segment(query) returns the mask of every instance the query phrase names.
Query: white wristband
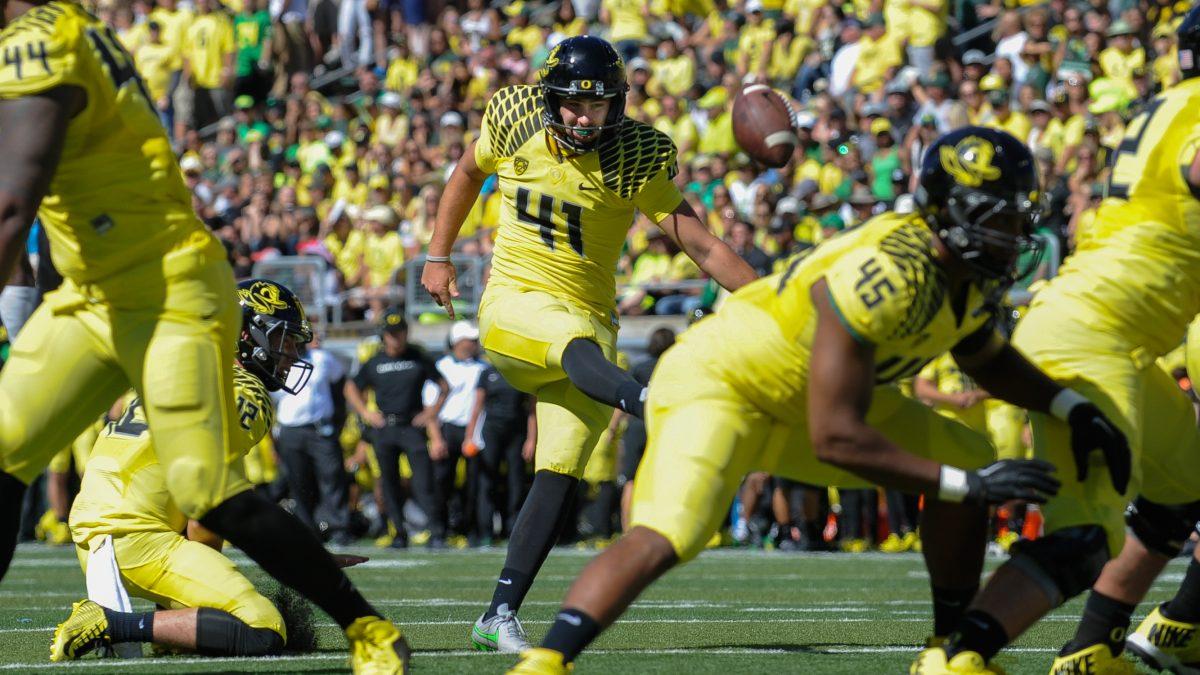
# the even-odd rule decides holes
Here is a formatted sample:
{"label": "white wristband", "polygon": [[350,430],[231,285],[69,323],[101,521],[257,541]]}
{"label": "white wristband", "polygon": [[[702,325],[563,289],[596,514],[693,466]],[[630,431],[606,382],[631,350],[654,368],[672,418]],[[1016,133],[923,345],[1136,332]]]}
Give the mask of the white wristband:
{"label": "white wristband", "polygon": [[1050,413],[1056,418],[1062,421],[1066,422],[1072,409],[1081,404],[1089,402],[1087,398],[1072,389],[1067,388],[1063,388],[1052,400],[1050,404]]}
{"label": "white wristband", "polygon": [[424,258],[426,262],[441,263],[447,263],[451,261],[450,256],[440,256],[428,255]]}
{"label": "white wristband", "polygon": [[969,490],[966,471],[949,465],[943,465],[940,472],[938,498],[943,501],[958,503],[963,501]]}

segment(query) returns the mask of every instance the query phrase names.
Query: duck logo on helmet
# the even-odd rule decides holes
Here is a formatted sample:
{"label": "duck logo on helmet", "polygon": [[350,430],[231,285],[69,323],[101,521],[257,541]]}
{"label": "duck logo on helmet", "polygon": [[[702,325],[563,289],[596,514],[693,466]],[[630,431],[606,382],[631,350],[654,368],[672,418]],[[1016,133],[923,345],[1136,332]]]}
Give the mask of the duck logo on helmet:
{"label": "duck logo on helmet", "polygon": [[969,187],[979,187],[985,181],[994,181],[1000,177],[1002,171],[992,163],[995,152],[995,148],[991,142],[977,136],[967,136],[952,147],[947,145],[940,148],[940,159],[943,169],[960,184]]}
{"label": "duck logo on helmet", "polygon": [[248,288],[239,289],[238,292],[245,304],[255,311],[261,314],[272,315],[278,309],[285,309],[289,306],[280,296],[279,287],[273,284],[260,282],[256,282]]}

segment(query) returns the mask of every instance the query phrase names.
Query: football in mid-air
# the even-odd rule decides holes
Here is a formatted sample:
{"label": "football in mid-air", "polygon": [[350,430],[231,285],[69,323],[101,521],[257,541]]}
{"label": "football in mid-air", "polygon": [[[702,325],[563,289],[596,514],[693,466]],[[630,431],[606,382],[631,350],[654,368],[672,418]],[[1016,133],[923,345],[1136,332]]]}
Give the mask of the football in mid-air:
{"label": "football in mid-air", "polygon": [[735,139],[743,151],[760,163],[777,168],[786,164],[791,157],[798,142],[792,123],[789,107],[785,100],[770,87],[764,84],[752,84],[742,88],[734,100],[732,112],[732,125]]}

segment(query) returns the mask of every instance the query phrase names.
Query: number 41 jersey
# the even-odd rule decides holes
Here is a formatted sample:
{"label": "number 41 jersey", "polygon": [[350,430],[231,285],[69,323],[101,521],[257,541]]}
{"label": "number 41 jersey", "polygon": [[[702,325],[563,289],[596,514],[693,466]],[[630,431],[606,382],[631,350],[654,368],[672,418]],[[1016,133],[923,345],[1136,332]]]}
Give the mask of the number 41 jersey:
{"label": "number 41 jersey", "polygon": [[0,98],[13,99],[39,94],[63,86],[76,86],[86,93],[86,106],[69,123],[58,168],[38,212],[51,243],[53,262],[64,276],[80,283],[94,282],[143,262],[158,258],[189,237],[206,229],[193,213],[190,197],[164,129],[129,55],[108,26],[73,2],[57,1],[28,10],[0,32]]}
{"label": "number 41 jersey", "polygon": [[676,149],[670,138],[647,125],[626,118],[617,134],[589,153],[559,157],[542,123],[542,97],[538,86],[524,85],[502,88],[488,102],[474,156],[482,171],[497,174],[502,203],[490,282],[546,292],[575,303],[607,318],[615,305],[614,270],[636,208],[657,224],[667,217],[683,200],[672,180],[676,173]]}
{"label": "number 41 jersey", "polygon": [[945,274],[935,259],[931,230],[919,216],[886,213],[792,258],[784,271],[749,284],[732,294],[716,314],[696,324],[680,336],[680,347],[692,353],[698,369],[721,379],[755,406],[787,424],[806,419],[809,364],[816,329],[817,312],[809,291],[821,278],[827,282],[829,298],[842,323],[856,340],[874,346],[876,382],[886,384],[918,373],[925,364],[975,333],[984,338],[991,329],[993,315],[983,289],[967,284],[955,299]]}

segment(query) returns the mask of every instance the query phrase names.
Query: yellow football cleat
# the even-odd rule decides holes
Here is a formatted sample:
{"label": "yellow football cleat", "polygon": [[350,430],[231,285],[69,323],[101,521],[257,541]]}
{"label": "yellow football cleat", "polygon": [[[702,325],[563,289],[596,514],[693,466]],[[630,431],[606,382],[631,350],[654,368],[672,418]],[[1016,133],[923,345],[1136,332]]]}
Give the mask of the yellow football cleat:
{"label": "yellow football cleat", "polygon": [[1051,665],[1050,675],[1134,675],[1136,670],[1131,662],[1119,655],[1114,656],[1107,644],[1095,644],[1065,655],[1058,656]]}
{"label": "yellow football cleat", "polygon": [[960,652],[948,661],[946,653],[942,646],[928,648],[922,651],[910,667],[909,671],[910,675],[1004,675],[1003,669],[998,666],[987,664],[979,653],[968,651]]}
{"label": "yellow football cleat", "polygon": [[50,661],[55,662],[74,660],[95,649],[110,645],[107,619],[102,607],[93,601],[84,599],[73,604],[71,613],[67,619],[56,627],[50,648]]}
{"label": "yellow football cleat", "polygon": [[865,539],[853,538],[851,539],[843,540],[840,545],[840,549],[844,552],[851,553],[861,553],[869,550],[869,545]]}
{"label": "yellow football cleat", "polygon": [[1169,671],[1178,675],[1200,675],[1200,641],[1195,637],[1200,624],[1180,622],[1166,617],[1161,613],[1161,605],[1153,610],[1127,638],[1126,645],[1130,652],[1147,664],[1156,669]]}
{"label": "yellow football cleat", "polygon": [[402,675],[407,673],[411,652],[408,645],[399,629],[389,621],[378,617],[368,616],[357,619],[346,630],[346,636],[350,643],[352,672],[356,675]]}
{"label": "yellow football cleat", "polygon": [[519,660],[507,673],[511,675],[565,675],[573,672],[574,663],[564,663],[564,656],[560,652],[544,648],[533,648],[522,653]]}
{"label": "yellow football cleat", "polygon": [[890,533],[879,546],[879,550],[884,553],[901,553],[906,552],[909,548],[904,539],[895,533]]}

